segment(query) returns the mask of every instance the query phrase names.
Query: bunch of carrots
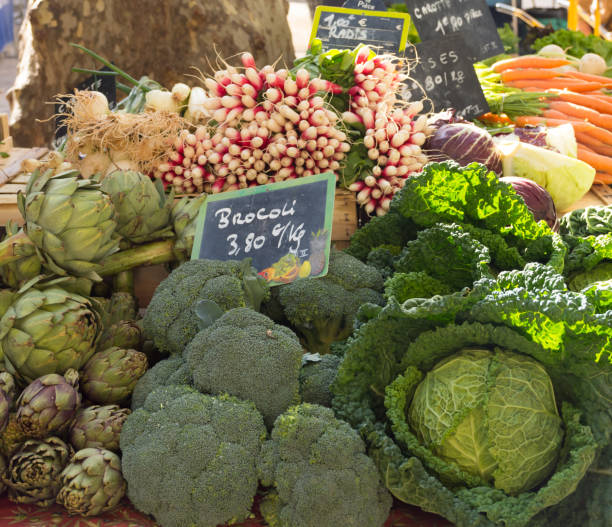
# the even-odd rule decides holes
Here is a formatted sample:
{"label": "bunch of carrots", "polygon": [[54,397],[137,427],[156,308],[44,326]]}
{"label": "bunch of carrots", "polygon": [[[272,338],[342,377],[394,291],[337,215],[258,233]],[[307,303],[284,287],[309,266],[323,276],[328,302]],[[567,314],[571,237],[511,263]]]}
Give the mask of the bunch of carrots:
{"label": "bunch of carrots", "polygon": [[578,144],[578,158],[594,167],[596,171],[595,183],[612,184],[612,91],[612,78],[573,71],[568,68],[558,69],[571,64],[568,59],[534,56],[520,56],[499,61],[492,66],[493,71],[500,74],[501,80],[505,85],[528,92],[542,92],[552,95],[542,102],[542,111],[537,115],[525,115],[513,117],[513,121],[517,126],[542,125],[553,127],[568,123],[573,126]]}

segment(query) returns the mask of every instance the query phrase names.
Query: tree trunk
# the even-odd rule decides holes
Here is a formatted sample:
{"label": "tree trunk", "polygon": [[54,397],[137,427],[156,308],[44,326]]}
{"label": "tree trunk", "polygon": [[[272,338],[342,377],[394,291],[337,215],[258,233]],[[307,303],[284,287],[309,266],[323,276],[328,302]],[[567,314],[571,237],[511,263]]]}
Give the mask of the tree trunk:
{"label": "tree trunk", "polygon": [[[30,0],[28,11],[20,32],[18,76],[7,96],[11,105],[11,133],[18,146],[44,146],[52,139],[54,128],[53,116],[55,95],[71,92],[88,75],[71,73],[71,67],[99,69],[101,65],[68,43],[75,42],[93,50],[136,78],[147,75],[168,88],[179,81],[198,86],[202,82],[188,75],[199,75],[195,69],[208,73],[217,68],[218,58],[227,58],[244,51],[252,52],[259,67],[280,60],[288,65],[293,61],[294,55],[291,33],[287,22],[288,0]],[[230,62],[239,64],[238,58],[234,56]]]}

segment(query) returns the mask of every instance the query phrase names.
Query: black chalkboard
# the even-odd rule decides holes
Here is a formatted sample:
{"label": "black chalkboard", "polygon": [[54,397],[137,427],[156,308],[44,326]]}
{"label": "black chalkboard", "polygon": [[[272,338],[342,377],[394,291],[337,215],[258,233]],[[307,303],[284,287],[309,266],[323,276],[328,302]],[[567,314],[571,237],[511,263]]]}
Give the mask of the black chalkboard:
{"label": "black chalkboard", "polygon": [[458,34],[442,39],[421,42],[406,49],[406,55],[411,65],[409,78],[406,82],[404,96],[410,100],[419,100],[427,97],[424,112],[437,111],[453,108],[457,110],[457,115],[465,119],[470,119],[488,112],[489,108],[472,64],[466,55],[466,44],[462,35]]}
{"label": "black chalkboard", "polygon": [[310,43],[317,39],[321,40],[324,52],[331,49],[352,49],[361,44],[366,44],[379,53],[400,53],[405,47],[407,39],[410,20],[410,16],[405,13],[378,11],[371,11],[367,9],[351,9],[334,7],[318,6],[314,15]]}
{"label": "black chalkboard", "polygon": [[[99,91],[105,95],[109,103],[111,110],[116,104],[116,75],[93,75],[76,86],[76,90]],[[66,103],[70,100],[70,96],[59,98],[55,105],[55,112],[57,116],[55,120],[55,135],[56,139],[65,136],[68,130],[64,124],[65,117],[61,115],[67,111]],[[109,68],[105,67],[100,71],[111,71]]]}
{"label": "black chalkboard", "polygon": [[422,41],[442,38],[460,32],[466,37],[468,52],[468,59],[475,62],[504,52],[503,45],[499,36],[494,20],[487,4],[486,0],[405,0],[408,12],[413,16],[413,20]]}
{"label": "black chalkboard", "polygon": [[309,177],[213,195],[208,198],[203,205],[198,220],[198,228],[191,257],[221,260],[241,260],[248,257],[252,258],[252,264],[271,285],[287,283],[299,278],[322,276],[327,273],[331,235],[336,178],[332,172]]}

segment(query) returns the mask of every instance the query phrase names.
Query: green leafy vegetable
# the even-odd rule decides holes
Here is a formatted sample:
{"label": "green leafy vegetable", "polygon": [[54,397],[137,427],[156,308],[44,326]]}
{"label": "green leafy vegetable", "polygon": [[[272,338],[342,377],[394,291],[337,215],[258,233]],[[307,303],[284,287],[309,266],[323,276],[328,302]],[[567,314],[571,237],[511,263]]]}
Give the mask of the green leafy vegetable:
{"label": "green leafy vegetable", "polygon": [[[360,311],[358,328],[346,345],[346,353],[333,386],[335,411],[339,417],[349,421],[363,436],[388,488],[397,498],[441,515],[460,527],[484,526],[527,527],[534,517],[539,521],[555,511],[583,479],[601,449],[609,444],[612,430],[612,311],[606,309],[608,298],[587,291],[583,294],[566,290],[564,278],[548,265],[528,263],[524,269],[500,273],[496,279],[482,278],[470,289],[444,296],[408,299],[403,305],[391,298],[384,308],[368,306]],[[449,365],[459,351],[469,349],[486,350],[483,384],[469,367],[454,362],[451,370],[458,374],[452,395],[448,388],[429,386],[424,391],[439,393],[439,402],[415,402],[417,386],[442,361]],[[498,376],[515,379],[520,389],[510,395],[512,381],[502,397],[492,395],[500,386]],[[542,455],[542,463],[523,468],[519,479],[508,475],[514,466]],[[507,357],[520,357],[522,377],[506,373]],[[509,425],[517,434],[501,434],[503,441],[492,440],[491,427]],[[466,441],[480,457],[481,470],[470,469]],[[490,458],[486,458],[477,426],[487,426]],[[478,408],[489,417],[463,421]],[[600,527],[598,523],[562,523],[568,527]],[[451,457],[445,444],[450,441],[458,448]],[[480,388],[487,396],[466,400]],[[559,409],[563,433],[561,438],[555,409]],[[600,509],[591,499],[580,507]],[[550,401],[554,389],[555,404]],[[425,430],[437,430],[435,436]]]}

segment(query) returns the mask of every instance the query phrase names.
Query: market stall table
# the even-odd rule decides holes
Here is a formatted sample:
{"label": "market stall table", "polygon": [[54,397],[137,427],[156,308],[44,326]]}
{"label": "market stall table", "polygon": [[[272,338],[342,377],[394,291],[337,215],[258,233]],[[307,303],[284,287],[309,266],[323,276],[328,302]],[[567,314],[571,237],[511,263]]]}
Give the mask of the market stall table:
{"label": "market stall table", "polygon": [[[63,508],[58,505],[54,505],[46,509],[26,504],[14,504],[5,495],[0,500],[0,525],[8,525],[15,527],[158,527],[154,521],[134,509],[127,500],[114,510],[101,516],[93,517],[69,516]],[[396,502],[384,527],[452,527],[451,523],[440,517],[426,513],[415,507],[411,507],[400,502]],[[267,526],[259,514],[256,505],[254,509],[254,518],[234,525],[231,527],[263,527]]]}

